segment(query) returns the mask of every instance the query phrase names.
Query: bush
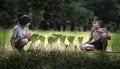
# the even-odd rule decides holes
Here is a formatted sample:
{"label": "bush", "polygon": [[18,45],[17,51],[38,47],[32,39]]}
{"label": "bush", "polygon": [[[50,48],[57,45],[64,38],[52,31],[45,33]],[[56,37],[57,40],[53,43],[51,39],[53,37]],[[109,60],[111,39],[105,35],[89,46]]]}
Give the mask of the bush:
{"label": "bush", "polygon": [[0,69],[119,69],[120,67],[120,54],[113,54],[109,53],[109,54],[98,52],[94,52],[78,53],[55,53],[57,52],[43,53],[37,54],[28,52],[16,53],[8,52],[10,53],[3,54],[5,55],[1,54],[0,56],[1,60],[0,58]]}

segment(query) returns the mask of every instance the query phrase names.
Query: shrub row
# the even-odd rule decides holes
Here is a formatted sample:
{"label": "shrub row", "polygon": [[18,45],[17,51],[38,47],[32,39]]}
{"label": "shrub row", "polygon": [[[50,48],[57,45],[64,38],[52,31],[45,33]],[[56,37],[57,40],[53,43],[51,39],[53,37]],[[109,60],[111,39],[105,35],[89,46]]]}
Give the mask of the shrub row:
{"label": "shrub row", "polygon": [[8,52],[10,53],[0,54],[0,69],[119,69],[120,67],[120,54],[114,53],[106,53],[96,52],[92,52],[76,53],[60,53],[56,52],[44,53],[39,53],[39,54],[28,52],[24,52],[20,53]]}

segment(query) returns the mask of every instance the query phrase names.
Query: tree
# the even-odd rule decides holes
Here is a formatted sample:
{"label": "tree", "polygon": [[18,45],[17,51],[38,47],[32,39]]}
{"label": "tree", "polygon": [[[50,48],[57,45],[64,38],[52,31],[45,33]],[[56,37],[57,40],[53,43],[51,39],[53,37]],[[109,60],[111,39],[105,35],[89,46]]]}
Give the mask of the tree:
{"label": "tree", "polygon": [[73,3],[65,4],[64,5],[65,8],[63,10],[64,14],[63,15],[65,16],[62,16],[66,18],[65,19],[71,22],[71,31],[75,30],[74,29],[74,26],[77,25],[84,25],[82,26],[86,25],[87,21],[88,23],[90,19],[94,17],[94,13],[90,10],[84,7],[78,2],[71,2]]}
{"label": "tree", "polygon": [[43,15],[45,11],[44,10],[45,6],[46,8],[46,2],[47,4],[46,0],[31,0],[31,11],[30,12],[32,13],[30,13],[32,21],[31,24],[32,22],[31,27],[32,25],[32,29],[39,29],[40,25],[39,27],[40,21],[41,23],[43,19]]}
{"label": "tree", "polygon": [[106,22],[107,24],[111,22],[111,21],[115,23],[116,23],[117,26],[115,27],[118,28],[120,27],[120,22],[119,24],[120,20],[120,5],[119,0],[108,0],[110,1],[106,0],[94,0],[88,1],[86,0],[86,5],[87,3],[86,7],[94,11],[95,15],[102,19],[104,23],[103,25],[105,25]]}
{"label": "tree", "polygon": [[7,28],[11,27],[17,23],[19,19],[20,16],[24,14],[29,15],[32,20],[31,24],[31,28],[34,29],[43,29],[43,28],[47,30],[48,29],[61,30],[61,26],[62,27],[64,31],[68,26],[70,26],[70,30],[73,31],[74,31],[76,26],[84,27],[83,28],[84,30],[88,29],[89,26],[87,25],[91,24],[92,21],[94,17],[97,17],[102,19],[103,21],[103,25],[107,27],[108,24],[112,25],[111,21],[112,22],[116,25],[113,29],[117,31],[116,29],[120,29],[120,0],[85,0],[1,0],[0,3],[0,20],[0,24],[2,27]]}
{"label": "tree", "polygon": [[1,12],[0,17],[0,23],[1,25],[0,26],[3,28],[9,28],[13,25],[15,24],[14,19],[14,18],[16,14],[16,6],[17,0],[12,1],[14,0],[4,0],[3,2],[2,0],[1,9],[0,14]]}

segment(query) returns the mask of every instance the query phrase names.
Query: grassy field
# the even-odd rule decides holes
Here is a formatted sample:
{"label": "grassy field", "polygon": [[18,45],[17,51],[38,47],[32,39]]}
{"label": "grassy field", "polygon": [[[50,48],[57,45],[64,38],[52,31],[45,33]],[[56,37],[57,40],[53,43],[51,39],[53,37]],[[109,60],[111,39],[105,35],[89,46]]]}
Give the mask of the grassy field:
{"label": "grassy field", "polygon": [[[0,69],[62,69],[60,68],[65,69],[119,69],[120,67],[120,54],[118,53],[113,53],[95,52],[60,52],[56,51],[35,53],[33,52],[20,52],[22,53],[12,51],[12,49],[10,45],[10,40],[11,32],[10,28],[9,30],[0,29]],[[76,31],[72,32],[66,31],[67,32],[50,31],[34,31],[32,30],[29,32],[45,36],[46,37],[45,42],[45,49],[50,49],[51,47],[50,48],[48,40],[49,36],[50,36],[54,34],[59,34],[66,35],[67,37],[65,40],[65,44],[67,45],[71,44],[70,43],[67,38],[70,36],[75,36],[75,41],[74,39],[73,44],[79,47],[78,37],[83,37],[83,39],[82,43],[83,43],[87,40],[89,36],[89,32],[80,32]],[[110,33],[112,37],[112,40],[109,41],[109,46],[108,44],[107,50],[111,51],[120,51],[120,34],[118,33]],[[35,44],[34,48],[38,48],[37,47],[41,41],[39,40],[38,39],[35,43]],[[32,42],[30,42],[25,48],[25,50],[28,50]],[[62,48],[62,46],[60,46],[60,39],[56,42],[59,46],[59,48]],[[53,47],[56,46],[55,43]],[[69,49],[66,50],[69,51]],[[44,49],[43,47],[42,49]],[[6,51],[3,51],[4,50]]]}
{"label": "grassy field", "polygon": [[[69,36],[75,36],[75,38],[73,42],[74,45],[79,46],[80,42],[79,44],[78,37],[83,37],[82,43],[83,43],[88,40],[89,34],[89,32],[80,32],[76,31],[72,32],[68,31],[64,32],[60,31],[42,31],[38,30],[38,31],[33,30],[29,31],[34,34],[34,33],[45,36],[46,40],[45,38],[45,46],[44,44],[45,48],[48,44],[48,37],[54,34],[60,34],[64,35],[68,37]],[[10,44],[10,40],[11,32],[12,32],[9,28],[9,30],[0,29],[0,47],[2,47],[6,48],[6,49],[11,51],[12,49]],[[109,42],[107,49],[107,50],[112,51],[110,50],[116,51],[120,51],[120,46],[119,48],[120,44],[120,33],[111,33],[109,34],[113,37],[112,38]],[[37,40],[34,47],[36,48],[40,43],[40,40]],[[70,43],[66,37],[65,42],[65,44],[67,45],[71,44]],[[29,47],[31,43],[30,41],[29,44],[25,47],[26,51]],[[60,41],[59,38],[56,43],[59,45],[60,45]],[[62,46],[58,46],[60,47]]]}

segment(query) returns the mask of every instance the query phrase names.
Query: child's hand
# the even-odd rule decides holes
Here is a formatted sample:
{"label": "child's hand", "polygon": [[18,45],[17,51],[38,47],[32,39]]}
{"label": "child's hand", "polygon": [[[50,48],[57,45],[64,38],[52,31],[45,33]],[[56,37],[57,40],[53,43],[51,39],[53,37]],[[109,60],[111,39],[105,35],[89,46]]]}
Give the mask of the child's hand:
{"label": "child's hand", "polygon": [[28,33],[27,38],[30,42],[31,40],[31,35],[32,34]]}
{"label": "child's hand", "polygon": [[99,34],[100,33],[104,33],[104,31],[101,27],[100,29],[98,29]]}

